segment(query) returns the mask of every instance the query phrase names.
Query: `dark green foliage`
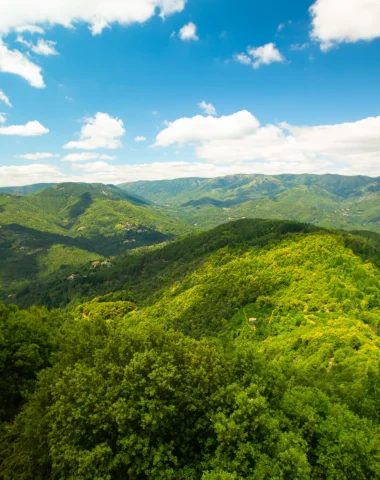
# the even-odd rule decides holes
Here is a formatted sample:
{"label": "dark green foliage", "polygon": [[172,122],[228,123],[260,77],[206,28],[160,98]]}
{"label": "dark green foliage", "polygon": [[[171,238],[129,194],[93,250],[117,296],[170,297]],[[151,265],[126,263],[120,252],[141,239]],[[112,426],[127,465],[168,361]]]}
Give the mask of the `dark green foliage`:
{"label": "dark green foliage", "polygon": [[328,397],[314,388],[294,388],[277,367],[265,364],[264,358],[247,342],[228,352],[212,340],[195,341],[179,333],[142,323],[129,328],[121,323],[77,321],[75,326],[69,321],[62,332],[60,353],[52,370],[47,370],[40,376],[38,388],[14,424],[6,426],[1,443],[2,459],[0,474],[4,480],[95,479],[243,479],[354,479],[378,478],[380,474],[380,444],[376,427],[354,415],[344,406],[332,403]]}
{"label": "dark green foliage", "polygon": [[153,249],[144,249],[112,259],[112,265],[81,268],[72,280],[56,271],[11,299],[21,304],[65,305],[67,314],[35,307],[28,311],[0,306],[0,338],[3,348],[3,422],[0,428],[0,480],[148,480],[152,479],[173,480],[355,480],[380,479],[380,287],[379,246],[376,235],[365,233],[359,236],[290,221],[242,220]]}
{"label": "dark green foliage", "polygon": [[6,307],[0,303],[0,421],[10,420],[18,409],[24,396],[33,389],[37,373],[50,365],[51,355],[57,345],[55,335],[64,317],[60,311],[49,312],[45,309],[32,308],[29,312],[21,311],[15,306]]}

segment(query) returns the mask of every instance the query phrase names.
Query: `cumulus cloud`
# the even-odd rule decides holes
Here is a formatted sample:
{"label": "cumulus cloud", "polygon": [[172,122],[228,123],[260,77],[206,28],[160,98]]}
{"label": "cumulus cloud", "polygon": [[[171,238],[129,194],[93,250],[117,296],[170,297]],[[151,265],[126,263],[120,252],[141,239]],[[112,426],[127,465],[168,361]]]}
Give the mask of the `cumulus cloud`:
{"label": "cumulus cloud", "polygon": [[66,149],[73,149],[94,150],[99,148],[112,149],[116,149],[122,147],[121,138],[126,134],[122,120],[113,117],[106,113],[97,112],[93,118],[86,118],[84,121],[85,123],[80,132],[80,140],[67,143],[64,147]]}
{"label": "cumulus cloud", "polygon": [[43,126],[40,122],[36,121],[30,121],[24,125],[20,125],[0,126],[0,135],[17,136],[40,136],[49,132],[49,129]]}
{"label": "cumulus cloud", "polygon": [[6,117],[5,115],[0,113],[0,124],[2,124],[6,122]]}
{"label": "cumulus cloud", "polygon": [[380,37],[380,4],[379,0],[317,0],[310,8],[312,19],[312,26],[311,37],[316,41],[320,42],[322,51],[326,51],[341,43],[353,43],[361,40],[370,41]]}
{"label": "cumulus cloud", "polygon": [[198,103],[199,108],[201,108],[204,112],[205,114],[209,115],[216,116],[217,114],[215,107],[210,103],[211,104],[207,104],[205,101],[201,101],[203,102]]}
{"label": "cumulus cloud", "polygon": [[225,140],[244,137],[244,136],[255,133],[259,127],[259,122],[252,114],[247,111],[242,111],[232,115],[215,118],[210,116],[206,117],[200,115],[190,118],[182,118],[168,124],[166,128],[159,133],[156,139],[155,146],[169,146],[175,144],[182,144],[196,142],[208,142],[214,140]]}
{"label": "cumulus cloud", "polygon": [[116,156],[105,155],[105,154],[101,155],[96,153],[84,152],[79,153],[69,154],[62,158],[62,161],[73,162],[79,162],[93,160],[97,159],[104,160],[115,160]]}
{"label": "cumulus cloud", "polygon": [[12,105],[7,95],[1,90],[0,91],[0,102],[1,102],[5,103],[8,107],[12,107]]}
{"label": "cumulus cloud", "polygon": [[147,138],[144,136],[139,136],[135,137],[134,141],[137,142],[143,142],[147,141]]}
{"label": "cumulus cloud", "polygon": [[94,35],[99,34],[106,28],[115,23],[122,25],[128,25],[134,23],[143,23],[155,15],[157,11],[163,17],[182,11],[185,6],[186,0],[67,0],[36,0],[29,2],[22,0],[13,0],[11,9],[8,2],[0,2],[0,33],[6,34],[12,30],[28,29],[37,27],[59,25],[68,28],[72,27],[78,22],[84,22],[88,24],[91,31]]}
{"label": "cumulus cloud", "polygon": [[27,154],[17,155],[18,158],[34,161],[52,158],[56,158],[60,156],[59,155],[50,153],[42,152],[39,152],[35,153],[31,153]]}
{"label": "cumulus cloud", "polygon": [[253,58],[253,67],[256,69],[263,65],[269,65],[277,62],[282,63],[286,60],[276,47],[274,43],[269,43],[265,45],[260,47],[250,47],[248,50],[249,55]]}
{"label": "cumulus cloud", "polygon": [[[41,72],[41,67],[40,67],[32,62],[18,50],[9,50],[5,45],[0,36],[0,72],[14,74],[23,77],[32,86],[38,88],[44,88],[45,84]],[[0,11],[1,9],[1,3],[0,5]]]}
{"label": "cumulus cloud", "polygon": [[189,23],[185,25],[180,29],[179,34],[180,39],[184,41],[196,41],[200,38],[197,35],[197,27],[193,22],[189,22]]}
{"label": "cumulus cloud", "polygon": [[246,110],[229,116],[216,118],[198,116],[191,118],[184,118],[174,121],[158,134],[155,145],[163,147],[176,144],[181,145],[187,144],[194,145],[197,157],[202,160],[217,164],[225,163],[238,164],[246,162],[257,162],[281,169],[281,165],[289,167],[289,171],[296,172],[298,167],[298,171],[305,171],[305,167],[314,171],[318,168],[322,168],[333,170],[344,165],[351,171],[360,171],[364,174],[380,170],[380,117],[367,118],[356,122],[333,125],[302,127],[286,124],[260,126],[258,120]]}
{"label": "cumulus cloud", "polygon": [[281,63],[285,62],[285,58],[276,47],[275,43],[269,43],[259,47],[249,47],[247,50],[248,55],[245,53],[241,53],[234,56],[235,61],[246,65],[250,65],[256,69],[263,65],[269,65],[273,63]]}

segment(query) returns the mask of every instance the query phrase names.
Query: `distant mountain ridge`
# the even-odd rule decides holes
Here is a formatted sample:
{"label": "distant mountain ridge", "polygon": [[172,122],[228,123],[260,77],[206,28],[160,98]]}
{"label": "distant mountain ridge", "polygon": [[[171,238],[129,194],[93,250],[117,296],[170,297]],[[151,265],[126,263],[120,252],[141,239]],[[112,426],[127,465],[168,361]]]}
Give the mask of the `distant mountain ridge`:
{"label": "distant mountain ridge", "polygon": [[121,184],[119,188],[126,189],[131,193],[139,195],[161,206],[172,209],[177,217],[202,228],[210,228],[222,223],[244,217],[251,218],[272,218],[298,220],[313,223],[324,226],[349,229],[364,229],[380,232],[380,177],[375,178],[363,176],[317,175],[302,174],[298,175],[287,174],[270,176],[258,174],[252,175],[236,175],[211,179],[201,178],[192,178],[157,181],[144,181]]}

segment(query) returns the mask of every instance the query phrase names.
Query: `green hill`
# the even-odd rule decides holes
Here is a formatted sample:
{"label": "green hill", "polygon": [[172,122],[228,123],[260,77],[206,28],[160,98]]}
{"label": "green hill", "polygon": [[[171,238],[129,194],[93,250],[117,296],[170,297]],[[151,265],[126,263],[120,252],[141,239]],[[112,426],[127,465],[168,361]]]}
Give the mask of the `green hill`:
{"label": "green hill", "polygon": [[225,222],[242,218],[269,218],[288,219],[314,223],[323,226],[348,229],[365,229],[380,232],[380,179],[362,176],[350,177],[335,175],[308,175],[279,175],[275,176],[255,175],[237,175],[213,179],[196,178],[146,182],[138,182],[119,185],[132,193],[140,195],[158,205],[165,206],[171,210],[171,214],[201,228],[209,228]]}
{"label": "green hill", "polygon": [[[26,311],[0,305],[0,338],[2,342],[0,413],[4,425],[0,430],[0,479],[9,480],[96,478],[227,480],[253,479],[348,480],[380,478],[379,402],[380,376],[380,236],[369,232],[357,235],[295,222],[256,219],[232,222],[203,233],[191,235],[160,248],[139,250],[116,257],[108,269],[82,268],[72,281],[57,272],[34,283],[11,299],[21,305],[41,304]],[[42,305],[67,307],[49,312]]]}
{"label": "green hill", "polygon": [[75,184],[59,184],[26,196],[0,194],[0,285],[7,290],[16,283],[25,279],[32,280],[62,267],[67,272],[86,262],[102,260],[127,250],[143,246],[147,246],[173,239],[189,229],[186,225],[165,216],[160,208],[150,205],[144,200],[112,186]]}

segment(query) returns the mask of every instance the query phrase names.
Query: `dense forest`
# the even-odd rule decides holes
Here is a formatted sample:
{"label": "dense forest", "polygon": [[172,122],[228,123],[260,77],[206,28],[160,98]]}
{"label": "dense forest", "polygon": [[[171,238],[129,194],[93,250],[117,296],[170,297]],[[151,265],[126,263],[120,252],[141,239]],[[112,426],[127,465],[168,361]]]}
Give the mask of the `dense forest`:
{"label": "dense forest", "polygon": [[297,479],[362,480],[380,478],[380,237],[375,233],[338,231],[295,222],[257,219],[232,222],[161,245],[143,247],[114,257],[110,266],[94,266],[88,263],[79,266],[71,279],[59,269],[33,281],[0,305],[0,478],[6,480],[92,480],[135,479],[238,480]]}

